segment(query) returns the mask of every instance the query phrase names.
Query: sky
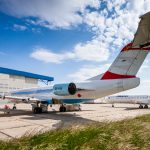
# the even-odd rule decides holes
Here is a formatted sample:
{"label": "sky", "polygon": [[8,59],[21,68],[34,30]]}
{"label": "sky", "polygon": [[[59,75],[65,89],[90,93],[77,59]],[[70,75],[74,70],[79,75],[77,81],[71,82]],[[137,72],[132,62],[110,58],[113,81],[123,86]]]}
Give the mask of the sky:
{"label": "sky", "polygon": [[[0,0],[0,61],[1,67],[5,67],[44,75],[53,76],[55,79],[54,83],[76,81],[81,81],[105,72],[124,46],[128,43],[132,41],[138,25],[139,20],[139,16],[149,11],[150,11],[150,7],[149,0],[78,0],[29,0],[31,1],[23,0]],[[121,94],[149,94],[150,86],[150,61],[148,56],[141,68],[137,76],[141,78],[141,85],[137,88]]]}

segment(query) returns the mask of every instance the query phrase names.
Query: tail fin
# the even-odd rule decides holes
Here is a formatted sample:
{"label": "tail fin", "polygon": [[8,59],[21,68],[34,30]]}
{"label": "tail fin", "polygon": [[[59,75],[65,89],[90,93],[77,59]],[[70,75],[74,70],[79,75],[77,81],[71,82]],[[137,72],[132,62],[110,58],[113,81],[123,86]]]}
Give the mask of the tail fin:
{"label": "tail fin", "polygon": [[147,55],[150,50],[150,12],[141,17],[141,22],[140,20],[139,26],[134,38],[133,43],[131,43],[125,46],[120,53],[116,59],[110,67],[107,72],[104,73],[100,79],[102,80],[113,79],[130,78],[134,78],[139,70]]}

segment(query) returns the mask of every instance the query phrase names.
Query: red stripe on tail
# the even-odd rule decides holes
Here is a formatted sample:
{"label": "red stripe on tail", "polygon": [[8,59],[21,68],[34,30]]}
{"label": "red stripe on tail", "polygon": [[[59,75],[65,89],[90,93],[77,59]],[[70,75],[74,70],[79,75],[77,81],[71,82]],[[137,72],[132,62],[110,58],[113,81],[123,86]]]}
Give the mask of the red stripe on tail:
{"label": "red stripe on tail", "polygon": [[132,47],[132,43],[130,43],[126,45],[121,51],[122,52],[132,50],[146,50],[150,51],[150,47],[147,47],[143,48],[145,47],[141,48],[134,48]]}
{"label": "red stripe on tail", "polygon": [[116,74],[108,71],[106,72],[105,72],[101,79],[102,80],[114,79],[118,79],[129,78],[135,78],[135,76],[133,75],[124,75]]}

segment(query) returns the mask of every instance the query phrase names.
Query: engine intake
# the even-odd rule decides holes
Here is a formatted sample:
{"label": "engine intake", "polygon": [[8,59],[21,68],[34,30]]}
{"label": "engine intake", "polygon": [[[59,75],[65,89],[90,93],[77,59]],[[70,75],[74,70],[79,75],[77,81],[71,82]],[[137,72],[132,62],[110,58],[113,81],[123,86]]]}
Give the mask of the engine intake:
{"label": "engine intake", "polygon": [[55,84],[53,87],[54,94],[59,96],[63,96],[74,95],[77,91],[76,85],[74,83],[71,83],[67,84]]}

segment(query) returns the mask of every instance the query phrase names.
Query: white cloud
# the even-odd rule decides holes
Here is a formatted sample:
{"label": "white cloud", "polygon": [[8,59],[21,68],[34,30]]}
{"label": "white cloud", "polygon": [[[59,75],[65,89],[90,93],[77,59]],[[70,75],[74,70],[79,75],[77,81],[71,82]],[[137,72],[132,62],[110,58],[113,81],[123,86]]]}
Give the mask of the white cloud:
{"label": "white cloud", "polygon": [[73,58],[75,56],[73,55],[75,54],[66,52],[64,53],[55,53],[47,49],[42,48],[39,48],[35,49],[35,51],[33,53],[32,52],[30,56],[35,59],[42,61],[46,63],[50,63],[49,62],[58,64],[63,62],[64,60]]}
{"label": "white cloud", "polygon": [[76,45],[73,52],[75,55],[75,59],[81,60],[85,60],[92,61],[101,62],[107,60],[109,56],[109,51],[107,46],[97,39],[93,39],[95,40],[90,41],[85,44],[80,43]]}
{"label": "white cloud", "polygon": [[0,11],[4,12],[10,15],[18,17],[32,17],[36,18],[34,21],[35,24],[40,24],[38,25],[45,26],[51,28],[59,27],[62,28],[68,28],[73,25],[73,26],[82,23],[82,15],[86,9],[87,6],[98,8],[100,4],[100,1],[98,0],[78,0],[80,1],[72,0],[68,0],[70,1],[64,0],[30,0],[32,1],[24,0],[10,0],[4,1],[6,0],[1,0],[0,3]]}
{"label": "white cloud", "polygon": [[[56,53],[52,51],[46,50],[37,49],[32,53],[32,57],[45,62],[61,63],[66,60],[70,59],[71,60],[82,60],[93,61],[99,62],[107,60],[109,57],[110,53],[115,52],[121,48],[126,44],[132,40],[136,31],[138,24],[139,20],[139,16],[149,11],[150,7],[148,0],[141,0],[139,4],[139,0],[135,1],[125,0],[113,0],[109,1],[106,1],[107,7],[102,11],[82,11],[82,16],[80,16],[80,19],[77,19],[75,25],[83,22],[83,23],[87,24],[89,30],[95,34],[91,41],[83,43],[79,43],[74,46],[73,50],[69,52],[68,51]],[[90,66],[84,66],[80,68],[80,69],[73,73],[68,75],[71,80],[78,81],[84,80],[91,77],[95,76],[98,74],[102,73],[107,70],[109,65],[97,66],[91,64]],[[143,66],[142,70],[147,67],[148,66]],[[95,6],[98,7],[98,5]]]}
{"label": "white cloud", "polygon": [[[138,24],[139,20],[139,16],[149,11],[150,9],[150,5],[149,5],[147,0],[137,3],[140,1],[136,0],[133,4],[133,1],[125,0],[114,0],[110,1],[106,1],[108,7],[108,11],[107,8],[100,12],[87,12],[84,16],[84,22],[90,27],[88,28],[95,32],[96,38],[99,41],[103,42],[103,45],[111,50],[115,51],[119,49],[124,45],[132,40],[136,31]],[[88,74],[90,78],[91,77],[98,73],[99,67],[95,66],[90,67],[86,66],[82,66],[84,67],[82,68],[70,75],[69,76],[76,80],[83,80],[88,78]],[[142,69],[148,68],[148,66],[144,65]],[[114,7],[115,11],[112,13]]]}
{"label": "white cloud", "polygon": [[[69,28],[84,23],[89,27],[89,29],[95,33],[95,39],[103,43],[104,47],[108,47],[112,48],[119,49],[125,44],[133,39],[139,20],[138,17],[146,12],[150,10],[149,0],[113,0],[109,1],[105,0],[102,1],[98,0],[68,0],[70,1],[62,0],[33,0],[29,1],[25,0],[1,0],[0,5],[0,11],[4,12],[11,15],[18,17],[26,17],[26,21],[30,23],[35,25],[39,25],[50,28]],[[89,6],[96,9],[91,11],[91,10],[86,7]],[[103,10],[98,10],[102,4]]]}
{"label": "white cloud", "polygon": [[73,81],[82,81],[98,75],[105,72],[109,68],[110,64],[107,64],[103,65],[99,66],[101,65],[94,65],[84,66],[77,71],[72,73],[73,74],[69,74],[68,77]]}
{"label": "white cloud", "polygon": [[140,73],[142,73],[144,70],[148,70],[150,67],[148,64],[143,64],[140,69],[139,72]]}
{"label": "white cloud", "polygon": [[27,30],[27,27],[22,25],[14,24],[13,29],[14,30],[24,31]]}
{"label": "white cloud", "polygon": [[98,29],[101,29],[102,32],[104,30],[106,26],[105,25],[105,17],[100,14],[101,13],[95,12],[89,12],[85,14],[84,22],[90,26],[95,27]]}
{"label": "white cloud", "polygon": [[149,86],[150,86],[150,80],[149,79],[145,80],[147,79],[143,80],[142,79],[142,84],[145,85],[145,84]]}
{"label": "white cloud", "polygon": [[[149,0],[109,0],[103,0],[103,3],[99,0],[43,0],[33,0],[29,1],[25,0],[0,0],[0,11],[4,12],[10,15],[18,17],[26,17],[25,21],[26,20],[32,24],[39,25],[50,28],[66,28],[68,29],[72,27],[84,23],[88,26],[89,31],[93,31],[94,35],[91,40],[83,43],[77,43],[74,47],[72,51],[67,50],[56,53],[52,50],[48,50],[43,48],[39,48],[35,49],[31,56],[31,57],[44,62],[61,63],[66,60],[72,60],[81,61],[81,60],[101,62],[107,60],[111,52],[115,52],[121,48],[124,45],[132,40],[136,31],[138,24],[139,20],[139,16],[149,11],[150,9]],[[87,74],[91,74],[92,71],[88,71],[87,66],[85,66],[75,73],[74,72],[74,77],[76,74],[76,78],[84,78]],[[93,71],[96,74],[96,70],[100,70],[95,66],[93,66],[88,70],[92,70],[92,68],[96,67]],[[90,6],[97,9],[90,10],[86,7]],[[103,4],[103,10],[99,10],[101,4]],[[85,75],[81,72],[87,72]]]}
{"label": "white cloud", "polygon": [[43,48],[39,48],[35,49],[31,55],[30,55],[31,57],[44,62],[49,63],[47,62],[56,63],[61,63],[66,60],[70,60],[83,61],[83,60],[97,62],[101,62],[107,60],[109,56],[109,51],[107,47],[101,42],[95,39],[86,43],[80,43],[76,44],[73,50],[73,51],[68,52],[68,51],[61,52],[57,53],[55,53],[49,50]]}

